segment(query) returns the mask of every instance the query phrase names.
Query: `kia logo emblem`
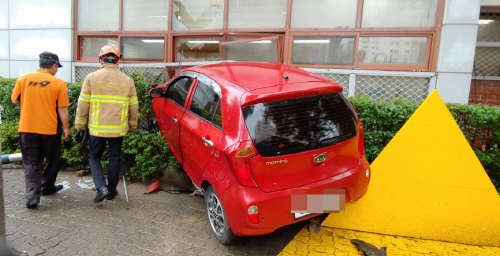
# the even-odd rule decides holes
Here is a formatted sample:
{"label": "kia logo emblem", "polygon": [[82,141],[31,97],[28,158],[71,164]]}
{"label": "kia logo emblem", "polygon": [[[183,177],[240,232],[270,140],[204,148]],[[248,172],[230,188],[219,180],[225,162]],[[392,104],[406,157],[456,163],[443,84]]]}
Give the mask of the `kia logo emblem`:
{"label": "kia logo emblem", "polygon": [[319,163],[325,161],[327,158],[326,154],[321,154],[319,155],[314,158],[314,162]]}

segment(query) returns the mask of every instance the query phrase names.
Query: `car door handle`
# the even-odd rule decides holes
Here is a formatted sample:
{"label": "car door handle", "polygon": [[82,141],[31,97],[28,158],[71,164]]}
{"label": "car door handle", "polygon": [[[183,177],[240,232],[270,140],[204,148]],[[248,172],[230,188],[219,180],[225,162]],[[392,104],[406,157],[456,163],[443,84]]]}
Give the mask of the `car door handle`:
{"label": "car door handle", "polygon": [[173,123],[177,123],[178,120],[174,117],[172,117],[172,120],[175,122]]}
{"label": "car door handle", "polygon": [[205,138],[206,137],[201,137],[202,140],[207,144],[212,147],[213,147],[213,142],[212,141]]}

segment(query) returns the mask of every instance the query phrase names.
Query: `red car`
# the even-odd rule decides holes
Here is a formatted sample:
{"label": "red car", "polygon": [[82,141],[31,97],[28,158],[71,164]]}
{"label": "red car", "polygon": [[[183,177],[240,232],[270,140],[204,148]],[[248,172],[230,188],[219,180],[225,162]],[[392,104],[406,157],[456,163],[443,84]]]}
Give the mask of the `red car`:
{"label": "red car", "polygon": [[228,62],[219,64],[187,68],[178,74],[169,82],[150,90],[150,95],[153,99],[153,109],[157,118],[160,130],[164,132],[165,139],[177,159],[197,187],[204,192],[208,218],[214,234],[222,244],[231,244],[236,237],[268,234],[281,227],[313,217],[320,214],[292,213],[292,193],[298,189],[305,191],[329,189],[345,189],[345,202],[355,202],[366,193],[370,177],[369,165],[364,155],[364,142],[362,126],[351,105],[342,92],[342,87],[332,81],[315,74],[291,66],[273,63]]}

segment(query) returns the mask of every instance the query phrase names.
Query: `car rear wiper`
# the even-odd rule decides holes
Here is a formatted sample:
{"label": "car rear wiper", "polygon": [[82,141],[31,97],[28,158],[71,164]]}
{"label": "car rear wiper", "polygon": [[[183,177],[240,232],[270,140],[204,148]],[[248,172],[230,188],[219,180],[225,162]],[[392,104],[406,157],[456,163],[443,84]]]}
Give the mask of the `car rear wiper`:
{"label": "car rear wiper", "polygon": [[330,144],[342,141],[346,139],[351,136],[351,134],[347,134],[345,135],[339,136],[331,138],[324,139],[320,141],[320,144],[324,145],[325,144]]}

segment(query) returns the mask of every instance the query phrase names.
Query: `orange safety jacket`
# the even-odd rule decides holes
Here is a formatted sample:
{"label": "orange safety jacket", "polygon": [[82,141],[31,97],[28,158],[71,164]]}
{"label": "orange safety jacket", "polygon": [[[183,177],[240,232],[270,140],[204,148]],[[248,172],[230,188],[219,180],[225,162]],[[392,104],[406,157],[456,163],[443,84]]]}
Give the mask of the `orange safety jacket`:
{"label": "orange safety jacket", "polygon": [[135,86],[132,79],[119,70],[118,65],[106,63],[102,65],[101,69],[87,75],[83,83],[77,106],[75,122],[75,129],[82,130],[88,126],[91,135],[98,137],[121,137],[126,135],[128,131],[135,131],[138,123],[138,100]]}

